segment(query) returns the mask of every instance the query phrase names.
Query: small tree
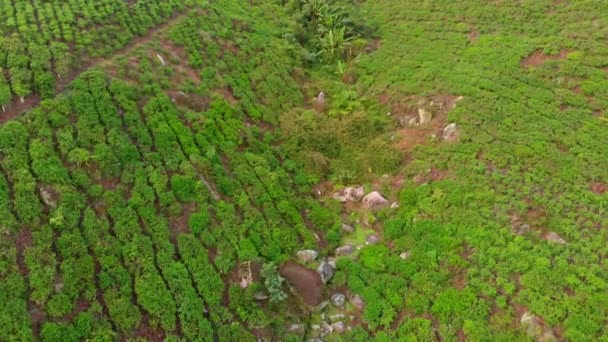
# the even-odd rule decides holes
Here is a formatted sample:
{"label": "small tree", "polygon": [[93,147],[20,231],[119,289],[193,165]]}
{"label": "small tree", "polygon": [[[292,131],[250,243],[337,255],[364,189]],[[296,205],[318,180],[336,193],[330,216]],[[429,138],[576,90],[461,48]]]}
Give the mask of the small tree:
{"label": "small tree", "polygon": [[261,274],[265,279],[264,283],[269,293],[271,302],[279,302],[284,300],[287,298],[287,294],[282,290],[282,286],[284,279],[278,274],[276,266],[272,263],[265,263],[262,269]]}
{"label": "small tree", "polygon": [[10,88],[3,76],[0,73],[0,105],[2,109],[3,113],[6,109],[6,105],[11,101],[12,96]]}

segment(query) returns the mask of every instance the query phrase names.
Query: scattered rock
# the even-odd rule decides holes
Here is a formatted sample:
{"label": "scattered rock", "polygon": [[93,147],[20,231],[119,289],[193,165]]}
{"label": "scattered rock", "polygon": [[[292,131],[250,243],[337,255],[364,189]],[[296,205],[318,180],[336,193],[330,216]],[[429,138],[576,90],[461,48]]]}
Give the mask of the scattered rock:
{"label": "scattered rock", "polygon": [[53,208],[57,207],[57,203],[55,194],[49,189],[43,186],[39,186],[39,192],[42,199],[45,204]]}
{"label": "scattered rock", "polygon": [[326,323],[322,323],[320,329],[322,338],[332,333],[333,331],[333,327],[330,325]]}
{"label": "scattered rock", "polygon": [[519,222],[512,225],[512,230],[511,228],[512,233],[513,233],[517,235],[524,235],[530,232],[531,228],[532,227],[528,224]]}
{"label": "scattered rock", "polygon": [[333,305],[340,308],[343,307],[346,301],[346,297],[344,294],[340,293],[336,293],[331,296],[331,301]]}
{"label": "scattered rock", "polygon": [[542,333],[542,328],[538,321],[539,321],[536,316],[529,312],[525,312],[522,316],[520,320],[521,325],[529,336],[534,337],[540,336]]}
{"label": "scattered rock", "polygon": [[316,259],[319,253],[314,250],[302,250],[297,252],[297,256],[299,261],[305,263],[310,262]]}
{"label": "scattered rock", "polygon": [[376,210],[389,205],[389,201],[382,196],[379,192],[375,191],[370,193],[363,198],[363,206],[364,208]]}
{"label": "scattered rock", "polygon": [[64,286],[64,284],[62,283],[56,283],[54,286],[55,291],[57,292],[61,292]]}
{"label": "scattered rock", "polygon": [[398,122],[401,127],[414,126],[418,125],[419,121],[419,120],[418,116],[412,115],[407,115],[405,116],[398,116],[397,119]]}
{"label": "scattered rock", "polygon": [[366,244],[372,244],[370,245],[377,244],[379,242],[379,238],[378,235],[374,234],[371,234],[366,237]]}
{"label": "scattered rock", "polygon": [[325,93],[322,91],[321,91],[316,98],[316,102],[319,103],[324,103],[325,101]]}
{"label": "scattered rock", "polygon": [[354,252],[354,248],[353,245],[349,244],[344,246],[336,248],[335,253],[337,256],[348,255],[352,254]]}
{"label": "scattered rock", "polygon": [[419,108],[418,110],[419,122],[420,125],[424,125],[430,123],[431,119],[432,119],[432,115],[430,111],[423,108]]}
{"label": "scattered rock", "polygon": [[362,298],[357,294],[349,298],[350,303],[354,306],[360,310],[362,310],[364,307],[364,302]]}
{"label": "scattered rock", "polygon": [[255,300],[264,301],[262,300],[266,300],[270,297],[268,295],[262,292],[255,292],[253,296]]}
{"label": "scattered rock", "polygon": [[341,314],[337,314],[331,315],[328,317],[330,322],[334,322],[341,321],[345,319],[345,315],[340,313]]}
{"label": "scattered rock", "polygon": [[408,259],[411,255],[411,251],[407,251],[402,253],[398,256],[403,260],[404,260]]}
{"label": "scattered rock", "polygon": [[560,244],[566,244],[566,241],[556,233],[554,232],[550,232],[546,234],[545,239],[548,241],[554,242]]}
{"label": "scattered rock", "polygon": [[339,321],[332,324],[331,327],[333,331],[339,334],[342,334],[346,329],[345,325],[343,322]]}
{"label": "scattered rock", "polygon": [[253,282],[253,277],[251,269],[251,264],[248,260],[248,262],[240,263],[239,265],[238,272],[240,279],[240,287],[242,288],[246,288],[252,284]]}
{"label": "scattered rock", "polygon": [[292,324],[288,327],[287,331],[293,333],[297,334],[302,335],[305,333],[305,325],[303,324]]}
{"label": "scattered rock", "polygon": [[390,208],[394,209],[399,208],[399,203],[397,202],[393,202],[390,206]]}
{"label": "scattered rock", "polygon": [[327,261],[330,266],[335,270],[337,268],[336,259],[331,257],[327,259],[329,260]]}
{"label": "scattered rock", "polygon": [[342,224],[341,230],[346,233],[354,233],[354,228],[351,226],[346,224]]}
{"label": "scattered rock", "polygon": [[329,302],[330,301],[323,301],[312,310],[315,312],[319,312],[323,310],[328,306]]}
{"label": "scattered rock", "polygon": [[159,54],[156,54],[156,56],[160,62],[163,67],[166,65],[164,58]]}
{"label": "scattered rock", "polygon": [[323,261],[319,266],[317,270],[317,271],[321,277],[322,282],[325,283],[333,277],[334,273],[334,268],[329,262],[325,261]]}
{"label": "scattered rock", "polygon": [[360,200],[364,195],[364,191],[363,187],[347,187],[333,194],[333,198],[341,202],[346,202],[350,201],[355,202]]}
{"label": "scattered rock", "polygon": [[453,141],[457,139],[457,125],[454,123],[450,123],[444,128],[443,132],[442,137],[444,140]]}

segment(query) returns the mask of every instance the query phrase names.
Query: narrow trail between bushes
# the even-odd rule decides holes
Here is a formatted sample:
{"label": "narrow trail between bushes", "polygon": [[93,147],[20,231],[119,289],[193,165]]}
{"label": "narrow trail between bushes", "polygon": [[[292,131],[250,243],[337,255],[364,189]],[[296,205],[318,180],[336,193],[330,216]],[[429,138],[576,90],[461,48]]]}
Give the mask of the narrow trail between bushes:
{"label": "narrow trail between bushes", "polygon": [[[82,73],[92,68],[99,66],[104,66],[116,57],[125,56],[135,49],[151,41],[157,34],[174,25],[188,15],[188,10],[175,14],[165,22],[148,30],[143,36],[139,36],[135,38],[124,47],[116,51],[111,55],[103,57],[85,57],[79,62],[81,66],[71,71],[68,76],[58,80],[55,86],[55,96],[59,95],[65,88],[68,85]],[[38,94],[32,94],[25,97],[22,102],[17,96],[7,105],[4,112],[0,111],[0,124],[19,117],[26,112],[39,105],[42,100]]]}

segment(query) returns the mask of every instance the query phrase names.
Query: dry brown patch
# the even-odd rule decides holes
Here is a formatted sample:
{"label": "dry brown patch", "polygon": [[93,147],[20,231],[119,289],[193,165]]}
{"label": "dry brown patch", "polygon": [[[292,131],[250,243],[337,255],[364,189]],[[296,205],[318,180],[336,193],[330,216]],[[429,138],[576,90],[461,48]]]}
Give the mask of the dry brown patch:
{"label": "dry brown patch", "polygon": [[143,340],[151,342],[159,342],[164,341],[164,332],[158,328],[154,328],[150,326],[150,318],[147,313],[144,313],[142,321],[139,326],[134,335],[139,338],[143,338]]}
{"label": "dry brown patch", "polygon": [[543,51],[539,49],[534,52],[530,55],[522,59],[521,63],[522,67],[528,68],[531,67],[537,67],[543,65],[546,61],[553,60],[561,60],[565,59],[572,50],[564,49],[561,50],[558,55],[545,55]]}
{"label": "dry brown patch", "polygon": [[188,220],[191,214],[196,208],[195,203],[187,203],[182,206],[182,215],[172,220],[171,228],[174,233],[188,233],[190,230],[188,226]]}
{"label": "dry brown patch", "polygon": [[476,41],[479,36],[480,33],[479,32],[476,28],[477,27],[472,26],[471,29],[471,30],[467,37],[470,42],[472,42]]}
{"label": "dry brown patch", "polygon": [[608,190],[606,184],[601,182],[592,182],[590,186],[591,191],[595,193],[596,194],[603,194]]}
{"label": "dry brown patch", "polygon": [[421,173],[415,176],[414,178],[414,182],[419,185],[421,184],[438,181],[442,180],[448,177],[449,173],[445,170],[440,170],[436,168],[431,168],[425,173]]}
{"label": "dry brown patch", "polygon": [[[431,108],[432,118],[430,122],[424,125],[408,125],[396,131],[397,139],[396,147],[403,151],[409,152],[416,146],[427,142],[432,138],[441,138],[445,127],[447,123],[447,116],[450,111],[455,108],[456,104],[462,97],[445,94],[436,94],[438,95],[428,96],[424,100]],[[414,97],[405,97],[402,101],[392,104],[391,115],[399,120],[411,118],[419,118],[418,107]],[[390,99],[386,100],[386,95],[381,95],[380,102],[391,103]]]}

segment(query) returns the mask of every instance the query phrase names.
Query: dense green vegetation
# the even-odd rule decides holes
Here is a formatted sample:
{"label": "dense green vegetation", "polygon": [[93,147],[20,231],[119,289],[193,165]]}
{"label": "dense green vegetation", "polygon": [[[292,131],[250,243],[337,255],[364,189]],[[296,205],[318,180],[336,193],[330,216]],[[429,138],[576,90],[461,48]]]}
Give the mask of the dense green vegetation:
{"label": "dense green vegetation", "polygon": [[[24,115],[0,125],[0,232],[4,237],[0,242],[0,341],[140,341],[300,341],[322,336],[326,341],[545,340],[603,340],[607,337],[608,275],[605,265],[608,148],[602,139],[608,102],[607,4],[597,1],[446,1],[262,0],[240,3],[228,0],[196,1],[5,1],[0,6],[0,105],[36,93],[46,100]],[[281,266],[299,259],[298,250],[318,250],[319,258],[300,263],[313,270],[335,256],[336,272],[318,292],[330,305],[311,308],[297,294]],[[356,201],[340,204],[333,191],[356,184],[382,193],[393,205],[373,211]],[[403,124],[425,106],[433,117],[426,126]],[[457,139],[442,139],[447,123],[457,123]],[[85,66],[93,67],[77,75],[59,95],[55,90]],[[337,304],[332,294],[346,293],[346,303]],[[336,253],[340,246],[354,246],[351,253]],[[136,39],[162,24],[158,32]]]}
{"label": "dense green vegetation", "polygon": [[3,0],[0,6],[0,71],[0,104],[4,110],[14,96],[23,100],[27,95],[36,94],[44,98],[50,98],[55,94],[56,84],[73,74],[74,70],[81,69],[91,57],[107,56],[131,42],[135,37],[144,35],[149,29],[166,21],[176,13],[194,5],[198,1],[136,1],[128,2],[117,0],[91,1],[83,0],[58,1],[22,0],[15,1]]}

